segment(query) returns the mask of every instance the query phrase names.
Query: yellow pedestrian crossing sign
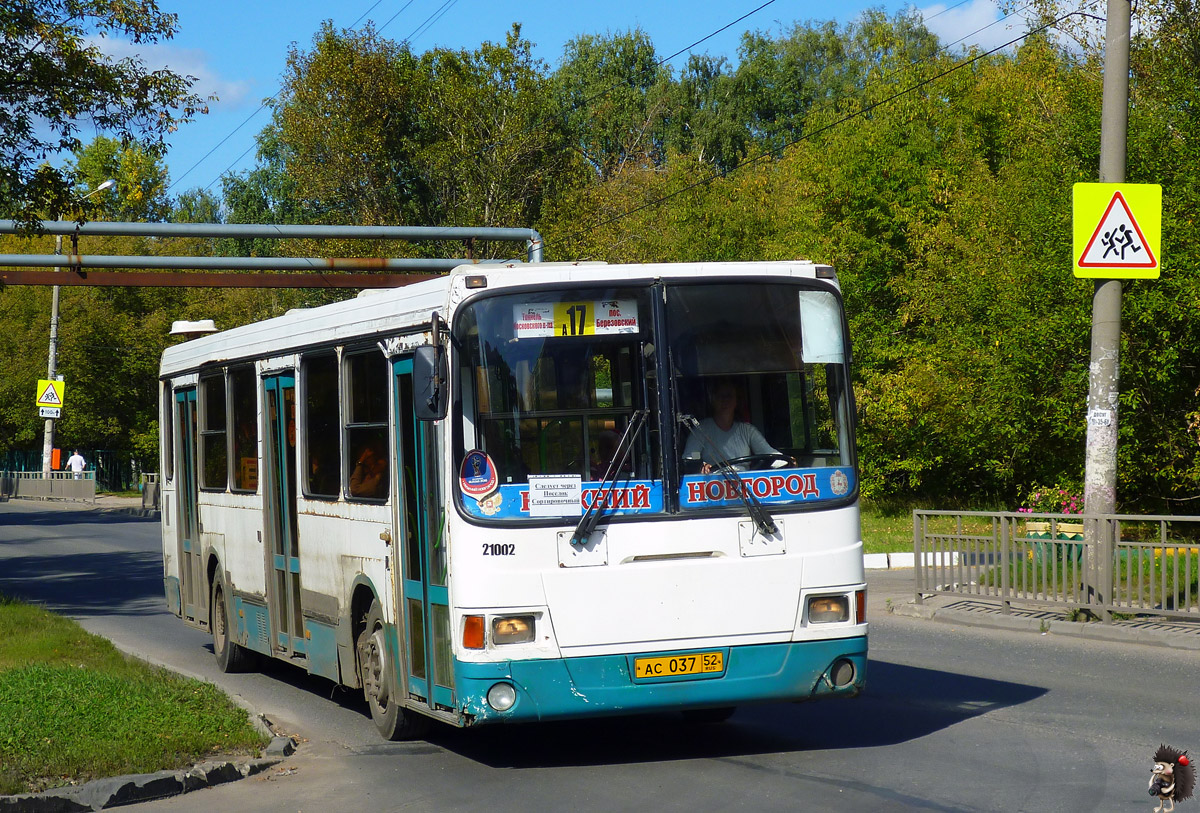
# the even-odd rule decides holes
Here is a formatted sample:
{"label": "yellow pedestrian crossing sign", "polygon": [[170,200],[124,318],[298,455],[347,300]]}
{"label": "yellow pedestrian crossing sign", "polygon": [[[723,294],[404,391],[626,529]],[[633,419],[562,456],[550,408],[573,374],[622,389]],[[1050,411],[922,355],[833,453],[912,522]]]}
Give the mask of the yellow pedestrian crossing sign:
{"label": "yellow pedestrian crossing sign", "polygon": [[39,380],[37,385],[36,406],[41,407],[63,407],[65,400],[65,382],[56,380]]}
{"label": "yellow pedestrian crossing sign", "polygon": [[1073,186],[1073,238],[1074,276],[1084,278],[1130,279],[1155,279],[1160,276],[1161,246],[1162,187],[1157,184],[1080,183]]}

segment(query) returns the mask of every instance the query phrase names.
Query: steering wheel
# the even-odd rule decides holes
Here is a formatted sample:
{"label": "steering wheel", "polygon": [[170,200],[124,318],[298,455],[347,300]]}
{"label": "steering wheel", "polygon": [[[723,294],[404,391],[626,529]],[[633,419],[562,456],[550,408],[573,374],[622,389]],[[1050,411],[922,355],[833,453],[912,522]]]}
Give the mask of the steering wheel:
{"label": "steering wheel", "polygon": [[[788,465],[794,465],[792,458],[782,453],[775,452],[751,455],[731,459],[727,461],[730,468],[735,468],[739,466],[744,466],[748,469],[779,468],[777,466],[769,466],[768,464],[778,461]],[[721,467],[714,467],[715,470]]]}

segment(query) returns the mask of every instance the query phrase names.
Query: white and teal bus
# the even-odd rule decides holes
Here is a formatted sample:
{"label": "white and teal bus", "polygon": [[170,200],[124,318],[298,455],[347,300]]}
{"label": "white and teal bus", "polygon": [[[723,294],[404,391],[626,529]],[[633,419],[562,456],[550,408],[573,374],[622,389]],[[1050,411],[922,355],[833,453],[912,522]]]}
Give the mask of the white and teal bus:
{"label": "white and teal bus", "polygon": [[221,668],[245,668],[258,656],[274,657],[363,692],[378,730],[387,738],[419,736],[433,719],[460,726],[677,710],[698,720],[720,720],[739,705],[854,695],[865,685],[867,630],[846,320],[836,276],[828,265],[797,263],[464,265],[443,277],[282,316],[171,346],[161,361],[162,517],[165,588],[170,608],[188,624],[210,631]]}

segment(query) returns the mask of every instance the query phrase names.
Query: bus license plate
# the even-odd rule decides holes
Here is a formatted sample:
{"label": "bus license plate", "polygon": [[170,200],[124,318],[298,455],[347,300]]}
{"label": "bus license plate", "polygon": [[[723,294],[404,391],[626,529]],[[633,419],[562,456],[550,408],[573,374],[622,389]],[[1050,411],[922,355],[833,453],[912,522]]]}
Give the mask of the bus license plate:
{"label": "bus license plate", "polygon": [[638,658],[634,661],[635,678],[639,679],[682,676],[722,672],[724,668],[723,661],[723,653],[719,651],[660,657]]}

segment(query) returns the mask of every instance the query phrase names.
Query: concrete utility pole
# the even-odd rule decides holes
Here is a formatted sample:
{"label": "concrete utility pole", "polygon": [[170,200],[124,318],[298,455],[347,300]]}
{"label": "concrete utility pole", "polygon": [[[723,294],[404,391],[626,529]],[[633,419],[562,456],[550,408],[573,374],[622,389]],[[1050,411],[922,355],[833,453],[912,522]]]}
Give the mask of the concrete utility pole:
{"label": "concrete utility pole", "polygon": [[[1119,370],[1122,282],[1116,278],[1094,282],[1085,469],[1085,513],[1089,515],[1113,513],[1116,505],[1116,461],[1118,430]],[[1108,0],[1105,42],[1099,182],[1120,183],[1125,182],[1131,0]],[[1089,536],[1094,536],[1098,528],[1088,523]],[[1087,545],[1088,553],[1100,553],[1095,545]]]}
{"label": "concrete utility pole", "polygon": [[[1120,280],[1096,280],[1094,287],[1088,409],[1089,418],[1085,470],[1085,509],[1088,514],[1112,513],[1115,507],[1119,380],[1119,358],[1122,284]],[[1107,183],[1125,182],[1130,24],[1131,10],[1129,0],[1108,0],[1103,87],[1102,125],[1099,181]],[[1108,421],[1093,417],[1105,411],[1112,415]]]}
{"label": "concrete utility pole", "polygon": [[[59,285],[54,285],[52,293],[52,304],[49,343],[47,375],[47,380],[55,381],[60,292]],[[44,437],[42,460],[42,476],[46,479],[50,478],[54,437],[54,418],[45,418]],[[62,255],[62,236],[57,234],[55,244],[55,255]],[[54,272],[60,272],[62,268],[56,267]]]}

